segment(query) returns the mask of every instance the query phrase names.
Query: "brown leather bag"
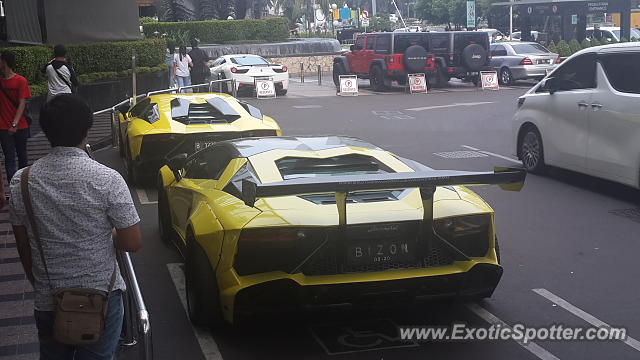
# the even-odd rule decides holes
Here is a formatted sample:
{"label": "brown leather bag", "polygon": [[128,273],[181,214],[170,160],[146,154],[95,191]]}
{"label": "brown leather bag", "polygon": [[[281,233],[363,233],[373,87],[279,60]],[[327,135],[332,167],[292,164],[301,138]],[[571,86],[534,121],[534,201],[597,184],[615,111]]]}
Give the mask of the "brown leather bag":
{"label": "brown leather bag", "polygon": [[56,306],[53,336],[57,342],[68,345],[88,345],[98,342],[104,329],[104,320],[108,306],[109,297],[115,283],[117,269],[115,265],[107,292],[94,289],[82,288],[63,288],[54,291],[51,282],[43,251],[42,245],[34,215],[29,191],[28,182],[29,166],[23,170],[21,178],[21,188],[24,205],[27,213],[49,284],[50,289],[53,294]]}

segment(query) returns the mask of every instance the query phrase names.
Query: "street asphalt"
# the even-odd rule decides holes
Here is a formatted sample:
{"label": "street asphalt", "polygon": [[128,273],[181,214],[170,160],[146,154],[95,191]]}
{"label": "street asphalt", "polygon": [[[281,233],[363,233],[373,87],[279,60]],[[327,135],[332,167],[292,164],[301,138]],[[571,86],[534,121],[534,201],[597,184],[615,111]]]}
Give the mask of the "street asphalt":
{"label": "street asphalt", "polygon": [[[502,191],[496,187],[473,188],[494,208],[504,275],[492,298],[476,303],[440,301],[414,307],[377,311],[366,310],[266,315],[249,321],[238,328],[194,329],[190,324],[180,297],[183,293],[182,259],[176,250],[162,243],[158,235],[155,189],[131,189],[143,222],[144,248],[132,257],[150,314],[156,359],[533,359],[640,359],[640,294],[640,283],[637,279],[637,255],[640,251],[640,191],[602,180],[553,168],[546,175],[528,175],[524,189],[519,193]],[[339,97],[329,88],[307,83],[295,85],[289,96],[267,100],[246,99],[280,122],[284,135],[315,135],[330,134],[354,136],[437,169],[490,170],[495,166],[521,166],[515,159],[511,123],[517,99],[531,83],[497,91],[485,91],[462,85],[446,91],[410,95],[397,90],[387,94],[374,94],[365,89],[360,97]],[[584,327],[595,324],[627,327],[627,341],[535,341],[534,345],[508,340],[448,342],[400,343],[394,340],[394,325],[450,325],[458,322],[485,327],[498,323],[507,326],[522,324],[535,327],[557,324]],[[94,154],[101,161],[122,171],[122,165],[115,150],[103,150]],[[133,359],[133,352],[122,351],[120,358]]]}

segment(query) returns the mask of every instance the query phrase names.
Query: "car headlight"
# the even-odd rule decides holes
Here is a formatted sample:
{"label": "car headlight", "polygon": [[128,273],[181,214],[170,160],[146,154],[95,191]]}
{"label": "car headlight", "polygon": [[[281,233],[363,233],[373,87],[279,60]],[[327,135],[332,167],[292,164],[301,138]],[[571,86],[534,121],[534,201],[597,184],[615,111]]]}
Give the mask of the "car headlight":
{"label": "car headlight", "polygon": [[457,248],[466,255],[470,257],[485,257],[488,251],[490,242],[489,231],[491,220],[490,214],[480,214],[478,215],[473,215],[453,217],[437,220],[434,221],[434,229],[436,233]]}

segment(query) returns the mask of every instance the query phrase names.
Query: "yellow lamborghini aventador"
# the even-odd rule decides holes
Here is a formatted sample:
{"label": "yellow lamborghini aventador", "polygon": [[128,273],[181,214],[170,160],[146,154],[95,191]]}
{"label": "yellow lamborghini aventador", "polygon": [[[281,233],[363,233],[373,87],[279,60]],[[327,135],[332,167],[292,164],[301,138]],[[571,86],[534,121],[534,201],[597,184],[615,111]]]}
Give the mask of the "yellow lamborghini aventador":
{"label": "yellow lamborghini aventador", "polygon": [[491,172],[469,172],[431,169],[414,161],[402,158],[356,138],[330,137],[279,137],[239,139],[219,142],[192,155],[173,154],[159,172],[158,223],[164,240],[175,241],[184,256],[189,316],[194,323],[213,325],[222,321],[233,322],[238,315],[270,309],[364,305],[374,302],[424,299],[446,296],[490,297],[502,274],[495,231],[493,210],[476,194],[461,185],[496,184],[507,190],[520,190],[526,173],[519,169],[499,168]]}
{"label": "yellow lamborghini aventador", "polygon": [[120,114],[119,123],[119,139],[121,155],[125,160],[129,180],[135,184],[143,174],[150,174],[153,179],[166,154],[178,146],[180,152],[189,154],[222,140],[246,137],[265,136],[277,136],[281,134],[278,124],[271,118],[262,114],[260,110],[249,104],[238,100],[226,94],[201,93],[191,94],[164,94],[152,95],[142,99],[134,106]]}

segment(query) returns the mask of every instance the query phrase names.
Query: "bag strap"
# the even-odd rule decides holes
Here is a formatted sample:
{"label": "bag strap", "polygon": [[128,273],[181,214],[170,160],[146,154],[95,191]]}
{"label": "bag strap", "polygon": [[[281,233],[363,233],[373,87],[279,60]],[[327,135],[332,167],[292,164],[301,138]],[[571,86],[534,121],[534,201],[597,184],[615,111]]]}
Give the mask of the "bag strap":
{"label": "bag strap", "polygon": [[38,249],[45,271],[50,289],[53,291],[53,287],[51,283],[47,265],[44,255],[43,249],[37,225],[33,211],[28,182],[30,167],[26,167],[21,175],[21,189],[24,206],[31,225],[32,231],[34,235]]}
{"label": "bag strap", "polygon": [[57,69],[51,64],[52,67],[60,79],[69,87],[70,91],[74,92],[73,91],[73,87],[71,85],[64,77],[59,71],[58,69]]}
{"label": "bag strap", "polygon": [[19,103],[14,101],[8,94],[1,81],[0,82],[0,89],[4,95],[15,108],[17,112],[17,110],[19,106]]}

